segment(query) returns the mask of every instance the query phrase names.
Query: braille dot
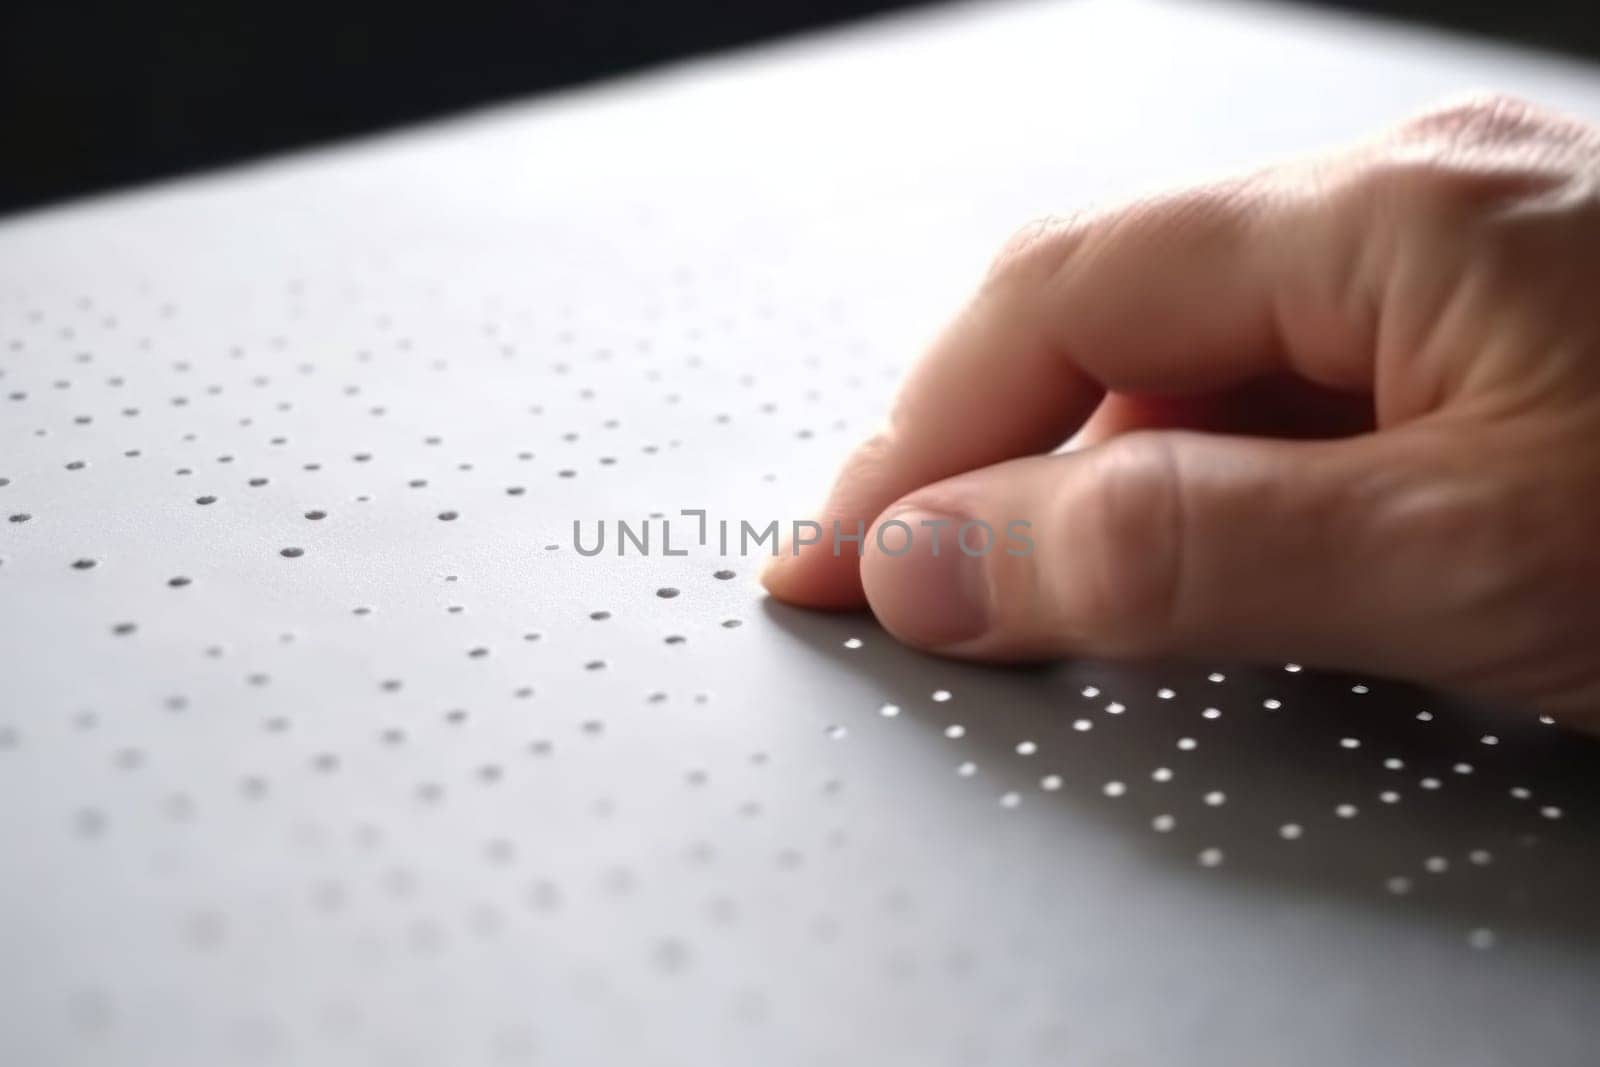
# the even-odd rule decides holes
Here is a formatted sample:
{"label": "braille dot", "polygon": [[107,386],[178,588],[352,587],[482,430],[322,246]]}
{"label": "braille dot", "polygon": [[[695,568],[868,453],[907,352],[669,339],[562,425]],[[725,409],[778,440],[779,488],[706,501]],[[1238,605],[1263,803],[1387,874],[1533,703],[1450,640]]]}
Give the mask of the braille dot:
{"label": "braille dot", "polygon": [[956,773],[962,777],[971,777],[975,775],[978,769],[977,764],[971,761],[965,761],[957,766]]}
{"label": "braille dot", "polygon": [[32,515],[28,513],[14,513],[9,516],[9,521],[18,524],[27,522],[31,520]]}
{"label": "braille dot", "polygon": [[168,586],[175,588],[180,588],[188,586],[191,582],[190,578],[183,576],[174,576],[168,580]]}
{"label": "braille dot", "polygon": [[1192,751],[1197,748],[1198,742],[1193,737],[1183,737],[1178,739],[1176,746],[1180,751]]}
{"label": "braille dot", "polygon": [[1297,840],[1301,838],[1303,834],[1303,829],[1299,824],[1291,823],[1286,823],[1279,828],[1279,836],[1286,840]]}
{"label": "braille dot", "polygon": [[1263,708],[1270,710],[1277,710],[1282,707],[1282,701],[1276,698],[1269,698],[1262,701]]}
{"label": "braille dot", "polygon": [[1064,781],[1060,775],[1050,774],[1042,777],[1039,784],[1041,789],[1051,792],[1061,790]]}
{"label": "braille dot", "polygon": [[327,512],[320,510],[312,510],[304,513],[305,518],[312,521],[319,521],[326,518]]}
{"label": "braille dot", "polygon": [[1209,806],[1216,807],[1223,805],[1226,801],[1226,795],[1221,791],[1212,791],[1205,794],[1203,798],[1204,803]]}
{"label": "braille dot", "polygon": [[1379,800],[1386,804],[1397,804],[1401,799],[1401,795],[1397,792],[1390,790],[1379,792]]}
{"label": "braille dot", "polygon": [[1481,743],[1488,746],[1493,746],[1499,744],[1499,739],[1496,735],[1486,734],[1479,739]]}
{"label": "braille dot", "polygon": [[1102,788],[1103,794],[1108,797],[1115,798],[1125,795],[1126,791],[1126,784],[1120,781],[1113,780],[1105,783]]}
{"label": "braille dot", "polygon": [[215,503],[217,498],[215,496],[207,495],[196,497],[195,502],[200,505],[209,505]]}
{"label": "braille dot", "polygon": [[1114,701],[1106,705],[1105,712],[1112,715],[1120,715],[1124,713],[1126,709],[1125,705],[1119,702]]}
{"label": "braille dot", "polygon": [[901,710],[899,706],[891,703],[887,703],[880,706],[879,711],[880,716],[887,718],[897,717]]}
{"label": "braille dot", "polygon": [[1412,885],[1411,879],[1401,876],[1393,876],[1386,880],[1385,887],[1390,894],[1397,895],[1404,895],[1410,892]]}
{"label": "braille dot", "polygon": [[1084,698],[1092,699],[1096,697],[1100,694],[1099,688],[1091,685],[1083,687],[1081,694]]}
{"label": "braille dot", "polygon": [[1207,676],[1209,681],[1213,683],[1222,683],[1225,679],[1225,675],[1219,672],[1212,672]]}
{"label": "braille dot", "polygon": [[1355,805],[1347,803],[1336,805],[1335,813],[1338,817],[1346,819],[1353,818],[1358,814],[1358,810]]}
{"label": "braille dot", "polygon": [[825,732],[830,739],[837,740],[843,740],[847,735],[847,730],[844,726],[835,724],[828,727]]}
{"label": "braille dot", "polygon": [[1540,809],[1541,816],[1547,819],[1554,820],[1562,818],[1563,812],[1561,808],[1556,806],[1545,806]]}
{"label": "braille dot", "polygon": [[1213,868],[1220,866],[1224,861],[1224,854],[1220,848],[1210,847],[1201,851],[1196,858],[1202,867]]}
{"label": "braille dot", "polygon": [[726,629],[733,629],[742,626],[742,620],[736,619],[727,619],[722,621],[721,626]]}
{"label": "braille dot", "polygon": [[449,510],[438,513],[437,517],[441,521],[455,521],[458,517],[458,512]]}
{"label": "braille dot", "polygon": [[94,568],[97,564],[96,560],[89,558],[81,558],[72,562],[71,567],[78,570],[86,570]]}
{"label": "braille dot", "polygon": [[1480,849],[1475,849],[1468,853],[1469,862],[1476,866],[1487,866],[1491,864],[1493,859],[1492,855],[1488,850]]}
{"label": "braille dot", "polygon": [[1034,742],[1030,740],[1025,740],[1015,745],[1015,750],[1019,755],[1026,756],[1034,755],[1038,750],[1038,745]]}
{"label": "braille dot", "polygon": [[1439,856],[1432,856],[1424,860],[1423,865],[1424,869],[1430,873],[1439,874],[1445,873],[1449,868],[1449,862],[1445,857]]}
{"label": "braille dot", "polygon": [[297,547],[286,547],[280,550],[280,555],[289,558],[298,558],[304,555],[304,549]]}
{"label": "braille dot", "polygon": [[1212,707],[1208,707],[1201,712],[1202,717],[1208,720],[1215,720],[1220,718],[1222,713],[1219,709]]}
{"label": "braille dot", "polygon": [[941,689],[933,691],[931,698],[934,702],[941,703],[950,701],[952,697],[951,691]]}
{"label": "braille dot", "polygon": [[115,635],[122,636],[130,635],[136,631],[137,627],[135,623],[129,622],[116,623],[112,628],[112,631]]}
{"label": "braille dot", "polygon": [[1093,722],[1087,719],[1080,718],[1075,720],[1072,725],[1073,729],[1078,732],[1087,732],[1093,729]]}
{"label": "braille dot", "polygon": [[1156,694],[1159,699],[1166,700],[1172,700],[1176,695],[1175,691],[1169,688],[1159,688]]}
{"label": "braille dot", "polygon": [[1151,824],[1152,829],[1159,833],[1170,833],[1176,826],[1176,820],[1174,816],[1170,814],[1163,813],[1152,817]]}
{"label": "braille dot", "polygon": [[954,739],[959,739],[965,736],[966,731],[964,726],[960,724],[951,724],[945,728],[944,734],[947,738]]}
{"label": "braille dot", "polygon": [[1151,779],[1159,783],[1166,783],[1171,781],[1174,777],[1174,773],[1170,768],[1164,767],[1158,767],[1153,770],[1151,774]]}
{"label": "braille dot", "polygon": [[1289,663],[1284,666],[1284,670],[1291,673],[1297,673],[1302,670],[1302,666],[1294,663]]}
{"label": "braille dot", "polygon": [[1467,943],[1473,950],[1487,950],[1493,948],[1497,941],[1495,933],[1487,928],[1478,928],[1470,931],[1467,937]]}
{"label": "braille dot", "polygon": [[686,643],[687,639],[684,635],[671,634],[664,638],[665,643],[669,645],[680,645]]}
{"label": "braille dot", "polygon": [[657,589],[656,593],[657,597],[664,599],[671,599],[679,596],[680,591],[672,587],[662,587]]}
{"label": "braille dot", "polygon": [[713,578],[720,580],[729,580],[735,577],[735,572],[731,570],[723,569],[713,572]]}
{"label": "braille dot", "polygon": [[1010,809],[1018,807],[1022,803],[1022,798],[1020,794],[1015,792],[1006,792],[999,797],[998,801],[1002,807]]}
{"label": "braille dot", "polygon": [[861,648],[864,643],[858,638],[853,637],[846,639],[843,643],[843,647],[853,650]]}

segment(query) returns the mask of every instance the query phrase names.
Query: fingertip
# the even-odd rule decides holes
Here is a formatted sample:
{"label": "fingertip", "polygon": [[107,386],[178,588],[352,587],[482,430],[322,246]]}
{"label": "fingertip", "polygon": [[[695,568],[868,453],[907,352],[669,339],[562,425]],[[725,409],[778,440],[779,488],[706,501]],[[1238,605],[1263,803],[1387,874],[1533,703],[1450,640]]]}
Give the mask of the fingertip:
{"label": "fingertip", "polygon": [[850,610],[865,607],[866,599],[861,582],[859,561],[853,554],[836,556],[813,545],[804,547],[797,553],[787,546],[765,563],[759,574],[759,581],[774,598],[796,606],[828,610]]}

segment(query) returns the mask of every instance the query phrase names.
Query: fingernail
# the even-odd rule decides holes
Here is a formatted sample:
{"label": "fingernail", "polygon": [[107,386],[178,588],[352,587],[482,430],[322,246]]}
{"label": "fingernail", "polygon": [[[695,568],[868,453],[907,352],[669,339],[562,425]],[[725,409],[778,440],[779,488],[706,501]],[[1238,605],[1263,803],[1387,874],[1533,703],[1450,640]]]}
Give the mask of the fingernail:
{"label": "fingernail", "polygon": [[[911,531],[910,548],[900,555],[889,554],[876,541],[866,550],[869,561],[863,572],[868,598],[875,613],[895,635],[911,644],[935,648],[953,645],[982,635],[989,626],[989,598],[985,558],[963,552],[955,536],[965,517],[917,509],[894,513],[882,521],[900,521]],[[904,530],[895,529],[884,533],[889,548],[896,549],[904,542]]]}

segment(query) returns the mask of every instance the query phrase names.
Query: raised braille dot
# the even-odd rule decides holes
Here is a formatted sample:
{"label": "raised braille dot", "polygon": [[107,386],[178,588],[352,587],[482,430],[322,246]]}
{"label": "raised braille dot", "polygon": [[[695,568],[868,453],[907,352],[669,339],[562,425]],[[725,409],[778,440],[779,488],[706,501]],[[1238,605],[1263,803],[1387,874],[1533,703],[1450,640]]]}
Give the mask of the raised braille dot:
{"label": "raised braille dot", "polygon": [[203,506],[212,504],[216,502],[217,498],[211,495],[204,495],[196,498],[195,501],[198,504]]}
{"label": "raised braille dot", "polygon": [[191,582],[190,578],[183,576],[174,576],[168,580],[168,586],[175,588],[180,588],[188,586]]}
{"label": "raised braille dot", "polygon": [[714,572],[713,577],[719,580],[729,580],[735,577],[735,572],[727,569],[722,569]]}
{"label": "raised braille dot", "polygon": [[1295,823],[1286,823],[1279,827],[1279,836],[1286,840],[1299,840],[1303,835],[1303,827]]}
{"label": "raised braille dot", "polygon": [[304,556],[304,549],[297,547],[286,547],[280,550],[280,555],[289,558],[298,558]]}
{"label": "raised braille dot", "polygon": [[1212,868],[1221,866],[1225,858],[1221,849],[1214,847],[1209,847],[1201,851],[1196,858],[1201,867]]}
{"label": "raised braille dot", "polygon": [[880,716],[887,718],[897,717],[901,710],[899,706],[891,703],[887,703],[880,706],[879,711]]}
{"label": "raised braille dot", "polygon": [[680,591],[676,588],[672,587],[661,587],[656,590],[656,596],[663,599],[670,599],[675,598],[680,595]]}
{"label": "raised braille dot", "polygon": [[72,562],[71,567],[77,570],[86,570],[93,569],[97,564],[96,560],[89,558],[80,558]]}
{"label": "raised braille dot", "polygon": [[851,637],[842,642],[844,648],[853,650],[861,648],[863,644],[860,638]]}
{"label": "raised braille dot", "polygon": [[1151,824],[1152,829],[1159,833],[1170,833],[1176,826],[1176,819],[1172,814],[1163,813],[1152,817]]}
{"label": "raised braille dot", "polygon": [[312,510],[304,513],[304,517],[308,520],[315,521],[319,521],[326,518],[327,512],[320,510]]}
{"label": "raised braille dot", "polygon": [[447,510],[439,513],[437,517],[441,521],[454,521],[459,517],[458,512],[451,510]]}

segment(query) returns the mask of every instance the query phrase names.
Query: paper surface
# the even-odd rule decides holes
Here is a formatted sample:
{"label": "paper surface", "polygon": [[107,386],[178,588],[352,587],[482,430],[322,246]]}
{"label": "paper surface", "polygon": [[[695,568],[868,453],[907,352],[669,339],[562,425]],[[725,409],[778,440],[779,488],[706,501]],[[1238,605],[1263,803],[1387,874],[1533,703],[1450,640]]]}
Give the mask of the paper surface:
{"label": "paper surface", "polygon": [[901,18],[349,147],[0,224],[0,1061],[9,1064],[1035,1064],[1590,1064],[1600,1037],[1595,747],[1547,724],[1474,710],[1379,680],[1217,664],[1131,670],[1087,662],[1031,673],[958,666],[899,649],[867,619],[803,615],[765,603],[753,579],[758,562],[692,544],[687,556],[580,556],[571,526],[705,508],[711,520],[799,519],[905,368],[1013,228],[1030,218],[1355,137],[1443,93],[1495,86],[1600,115],[1600,75],[1578,67],[1385,27],[1257,8],[1158,3],[976,5]]}

